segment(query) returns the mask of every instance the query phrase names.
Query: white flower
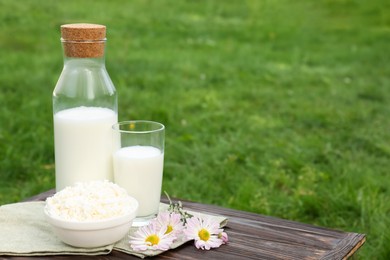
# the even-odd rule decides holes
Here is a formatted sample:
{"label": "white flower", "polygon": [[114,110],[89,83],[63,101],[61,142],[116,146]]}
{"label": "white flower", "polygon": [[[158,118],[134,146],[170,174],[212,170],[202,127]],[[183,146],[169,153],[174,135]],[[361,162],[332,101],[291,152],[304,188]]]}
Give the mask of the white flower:
{"label": "white flower", "polygon": [[134,251],[155,250],[160,250],[164,251],[169,250],[175,240],[183,242],[191,240],[195,240],[195,245],[198,249],[207,250],[219,247],[219,246],[228,242],[228,235],[220,226],[219,222],[209,217],[204,218],[194,217],[183,210],[181,202],[173,203],[167,194],[170,203],[168,211],[159,213],[156,218],[148,225],[140,228],[131,236],[129,242],[131,247]]}
{"label": "white flower", "polygon": [[167,228],[165,227],[160,228],[155,225],[155,223],[150,223],[149,225],[141,227],[133,234],[135,235],[130,237],[130,244],[133,250],[138,251],[142,251],[150,249],[155,250],[162,250],[164,251],[170,249],[171,244],[172,244],[175,237],[168,234],[166,234]]}
{"label": "white flower", "polygon": [[214,221],[210,218],[200,219],[202,218],[193,217],[187,220],[186,230],[185,228],[184,233],[188,239],[195,239],[195,245],[198,249],[207,250],[218,247],[225,242],[223,239],[227,239],[227,235],[223,234],[223,230],[219,228],[219,222]]}
{"label": "white flower", "polygon": [[165,234],[173,236],[176,238],[181,234],[184,228],[183,222],[181,220],[181,215],[177,213],[171,213],[167,211],[166,212],[162,212],[158,214],[157,218],[153,221],[158,229],[166,228]]}

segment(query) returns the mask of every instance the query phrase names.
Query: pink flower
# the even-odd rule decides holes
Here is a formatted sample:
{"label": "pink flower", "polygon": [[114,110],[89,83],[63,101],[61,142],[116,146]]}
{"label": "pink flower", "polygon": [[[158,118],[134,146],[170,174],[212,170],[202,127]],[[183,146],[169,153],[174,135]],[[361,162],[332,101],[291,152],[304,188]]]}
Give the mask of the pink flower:
{"label": "pink flower", "polygon": [[157,228],[164,228],[166,229],[165,234],[173,236],[176,238],[181,234],[184,228],[183,222],[181,220],[181,215],[177,213],[171,213],[167,211],[166,212],[162,212],[158,214],[157,218],[154,221],[155,224]]}
{"label": "pink flower", "polygon": [[142,251],[150,249],[155,250],[162,250],[164,251],[170,249],[171,244],[172,244],[175,237],[168,234],[166,234],[167,229],[166,227],[158,228],[154,223],[150,223],[149,225],[141,227],[133,234],[135,235],[130,237],[130,244],[133,250],[138,251]]}
{"label": "pink flower", "polygon": [[[219,229],[219,222],[214,221],[210,218],[200,219],[202,218],[193,217],[187,220],[186,230],[185,228],[184,233],[188,239],[195,239],[195,245],[198,249],[207,250],[218,247],[222,244],[225,243],[223,239],[227,239],[227,235],[224,235],[223,229]],[[220,236],[221,233],[221,238]]]}
{"label": "pink flower", "polygon": [[225,244],[228,242],[228,236],[226,232],[223,232],[223,229],[220,229],[220,233],[218,233],[218,239],[219,237],[222,241],[224,245]]}

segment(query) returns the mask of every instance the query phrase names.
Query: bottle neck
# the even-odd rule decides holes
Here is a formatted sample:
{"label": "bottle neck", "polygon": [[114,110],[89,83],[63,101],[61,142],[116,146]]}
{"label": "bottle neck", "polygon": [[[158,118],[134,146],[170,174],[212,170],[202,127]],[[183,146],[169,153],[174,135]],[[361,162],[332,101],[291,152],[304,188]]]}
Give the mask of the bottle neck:
{"label": "bottle neck", "polygon": [[84,58],[72,57],[68,57],[64,55],[64,67],[81,68],[94,68],[96,69],[101,68],[105,68],[105,58],[104,56],[96,58]]}

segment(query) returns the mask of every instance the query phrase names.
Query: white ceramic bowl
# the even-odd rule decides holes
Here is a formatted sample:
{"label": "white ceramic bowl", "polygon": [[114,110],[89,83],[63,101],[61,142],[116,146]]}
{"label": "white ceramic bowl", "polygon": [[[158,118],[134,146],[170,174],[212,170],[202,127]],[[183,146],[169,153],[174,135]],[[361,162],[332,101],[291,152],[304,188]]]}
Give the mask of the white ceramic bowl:
{"label": "white ceramic bowl", "polygon": [[128,232],[137,213],[138,207],[138,201],[132,198],[136,205],[135,210],[125,215],[104,220],[84,221],[70,221],[57,218],[54,217],[49,214],[46,209],[44,210],[47,220],[52,226],[55,233],[63,242],[72,246],[88,248],[104,246],[115,243],[124,237]]}

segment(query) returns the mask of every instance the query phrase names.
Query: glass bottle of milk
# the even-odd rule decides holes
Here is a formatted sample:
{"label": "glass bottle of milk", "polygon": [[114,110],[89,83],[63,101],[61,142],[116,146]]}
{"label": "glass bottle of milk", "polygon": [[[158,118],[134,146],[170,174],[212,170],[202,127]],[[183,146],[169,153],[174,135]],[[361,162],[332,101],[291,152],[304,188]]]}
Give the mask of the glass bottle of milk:
{"label": "glass bottle of milk", "polygon": [[102,180],[113,180],[112,165],[112,139],[111,126],[117,122],[117,96],[115,88],[105,68],[105,55],[106,27],[102,25],[90,24],[68,24],[61,26],[61,39],[64,55],[64,67],[53,93],[53,106],[54,128],[56,187],[57,191],[81,181]]}

